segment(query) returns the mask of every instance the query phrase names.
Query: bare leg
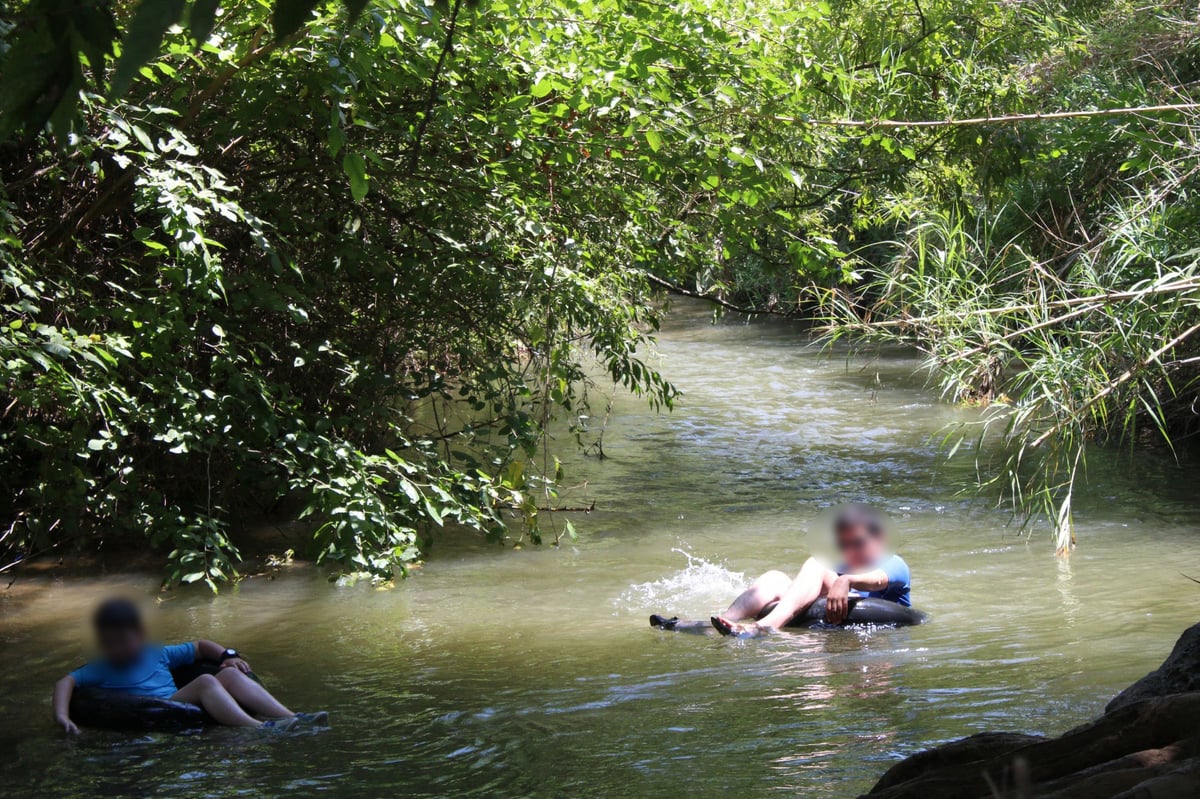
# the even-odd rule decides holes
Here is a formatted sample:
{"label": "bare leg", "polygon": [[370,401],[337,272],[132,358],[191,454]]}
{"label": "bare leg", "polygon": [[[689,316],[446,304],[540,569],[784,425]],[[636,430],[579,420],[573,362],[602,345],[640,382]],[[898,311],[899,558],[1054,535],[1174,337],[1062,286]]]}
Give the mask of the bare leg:
{"label": "bare leg", "polygon": [[[781,590],[777,590],[779,583],[777,575],[787,578],[779,572],[771,572],[763,578],[770,576],[770,582],[760,587],[758,581],[735,601],[725,615],[713,617],[713,625],[724,635],[754,635],[764,630],[781,628],[796,614],[828,591],[828,587],[836,575],[812,557],[804,565],[795,580],[788,580]],[[778,604],[771,612],[756,623],[740,624],[733,621],[755,618],[767,604],[777,600]]]}
{"label": "bare leg", "polygon": [[722,614],[722,618],[732,621],[754,620],[767,605],[780,599],[792,582],[791,577],[780,571],[769,571],[760,576],[749,588],[736,598],[726,611]]}
{"label": "bare leg", "polygon": [[776,608],[767,616],[758,621],[759,626],[774,629],[779,629],[788,623],[797,613],[806,608],[815,600],[826,593],[836,574],[811,557],[804,565],[797,577],[782,595]]}
{"label": "bare leg", "polygon": [[260,684],[235,668],[230,667],[220,670],[216,676],[217,680],[240,705],[252,714],[269,718],[285,718],[296,715],[279,702]]}
{"label": "bare leg", "polygon": [[238,727],[258,727],[262,723],[246,713],[216,677],[206,674],[198,677],[178,691],[170,698],[174,701],[198,704],[215,720],[222,725]]}

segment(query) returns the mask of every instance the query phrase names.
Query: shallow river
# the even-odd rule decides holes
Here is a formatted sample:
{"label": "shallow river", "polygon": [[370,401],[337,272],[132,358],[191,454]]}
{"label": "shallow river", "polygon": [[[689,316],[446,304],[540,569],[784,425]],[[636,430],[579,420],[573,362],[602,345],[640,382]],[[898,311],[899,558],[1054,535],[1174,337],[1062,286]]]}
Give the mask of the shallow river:
{"label": "shallow river", "polygon": [[[1096,715],[1112,694],[1159,663],[1181,630],[1200,616],[1200,587],[1182,575],[1200,576],[1199,472],[1140,461],[1092,459],[1091,487],[1079,501],[1079,549],[1066,561],[1055,558],[1045,529],[1026,543],[1003,510],[960,493],[963,471],[939,466],[936,437],[946,425],[975,419],[975,412],[947,407],[925,389],[914,358],[901,352],[851,360],[804,347],[800,331],[776,322],[708,324],[707,310],[683,305],[671,318],[659,340],[657,362],[686,395],[672,414],[656,416],[632,398],[618,396],[605,439],[606,460],[568,458],[570,477],[588,484],[563,501],[596,501],[597,512],[575,518],[580,540],[560,548],[497,549],[471,539],[441,540],[428,565],[390,591],[331,583],[308,566],[246,581],[216,597],[195,589],[166,594],[150,621],[164,639],[207,637],[239,647],[268,683],[293,707],[331,711],[333,729],[280,736],[216,729],[197,735],[126,736],[93,732],[68,742],[49,723],[51,682],[88,655],[84,618],[95,601],[116,590],[155,596],[154,575],[61,579],[26,575],[0,597],[0,780],[5,796],[303,796],[688,797],[851,796],[866,789],[893,761],[926,745],[987,729],[1056,733]],[[798,567],[810,549],[825,545],[828,507],[847,499],[876,502],[890,515],[900,550],[914,570],[914,602],[935,617],[920,629],[808,632],[746,642],[655,632],[645,622],[650,611],[707,617],[762,569]]]}

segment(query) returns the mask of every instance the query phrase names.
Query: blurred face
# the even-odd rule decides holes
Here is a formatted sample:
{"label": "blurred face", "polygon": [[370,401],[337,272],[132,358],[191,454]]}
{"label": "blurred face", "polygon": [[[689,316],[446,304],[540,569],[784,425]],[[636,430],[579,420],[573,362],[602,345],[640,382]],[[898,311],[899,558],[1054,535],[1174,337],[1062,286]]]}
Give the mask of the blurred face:
{"label": "blurred face", "polygon": [[101,653],[105,660],[116,665],[123,665],[134,661],[143,650],[145,642],[145,636],[142,630],[135,628],[122,628],[118,629],[103,629],[98,632],[98,642]]}
{"label": "blurred face", "polygon": [[884,541],[882,536],[872,536],[864,525],[851,525],[839,528],[835,531],[837,547],[847,568],[852,572],[866,570],[882,559],[884,552]]}

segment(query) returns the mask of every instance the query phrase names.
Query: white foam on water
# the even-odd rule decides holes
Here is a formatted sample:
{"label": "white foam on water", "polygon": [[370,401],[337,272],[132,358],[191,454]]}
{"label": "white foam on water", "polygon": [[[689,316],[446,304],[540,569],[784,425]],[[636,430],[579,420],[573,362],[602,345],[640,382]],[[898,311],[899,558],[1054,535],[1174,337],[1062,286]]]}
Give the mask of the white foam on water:
{"label": "white foam on water", "polygon": [[672,550],[687,559],[687,566],[657,580],[629,586],[613,603],[617,614],[655,612],[673,615],[698,615],[702,617],[725,606],[748,586],[748,581],[745,573],[732,571],[722,565],[694,555],[684,550],[676,548]]}

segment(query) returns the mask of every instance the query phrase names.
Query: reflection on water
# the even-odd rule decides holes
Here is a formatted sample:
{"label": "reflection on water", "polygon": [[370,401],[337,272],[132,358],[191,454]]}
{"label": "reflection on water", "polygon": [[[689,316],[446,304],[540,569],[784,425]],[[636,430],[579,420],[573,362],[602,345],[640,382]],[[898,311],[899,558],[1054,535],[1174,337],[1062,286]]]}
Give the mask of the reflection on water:
{"label": "reflection on water", "polygon": [[[392,591],[332,586],[315,570],[296,566],[274,580],[252,579],[214,598],[191,589],[166,596],[152,621],[166,639],[205,635],[241,648],[272,688],[293,707],[331,710],[333,729],[275,737],[220,729],[185,736],[94,733],[66,742],[49,725],[51,682],[87,655],[84,620],[94,601],[116,589],[154,594],[153,575],[66,581],[26,577],[0,596],[0,780],[6,796],[447,796],[845,796],[866,788],[892,761],[923,746],[985,729],[1058,732],[1097,713],[1111,695],[1158,663],[1182,628],[1196,620],[1200,589],[1178,573],[1200,574],[1194,476],[1155,462],[1131,464],[1092,459],[1092,487],[1078,500],[1080,548],[1068,563],[1053,558],[1047,535],[1028,544],[1007,526],[1008,514],[961,494],[962,471],[938,466],[934,435],[947,424],[973,420],[975,412],[945,407],[924,391],[914,358],[888,351],[869,363],[828,357],[801,346],[800,332],[777,323],[707,325],[705,309],[684,307],[665,330],[657,355],[665,372],[687,393],[675,414],[655,416],[631,398],[617,396],[602,461],[575,456],[567,465],[599,510],[574,521],[582,537],[572,546],[511,551],[488,547],[466,536],[441,540],[429,565]],[[877,502],[889,513],[914,576],[914,602],[935,616],[928,626],[899,630],[802,632],[749,642],[654,632],[645,625],[649,612],[705,617],[754,575],[772,567],[796,568],[825,538],[824,513],[850,498]]]}

